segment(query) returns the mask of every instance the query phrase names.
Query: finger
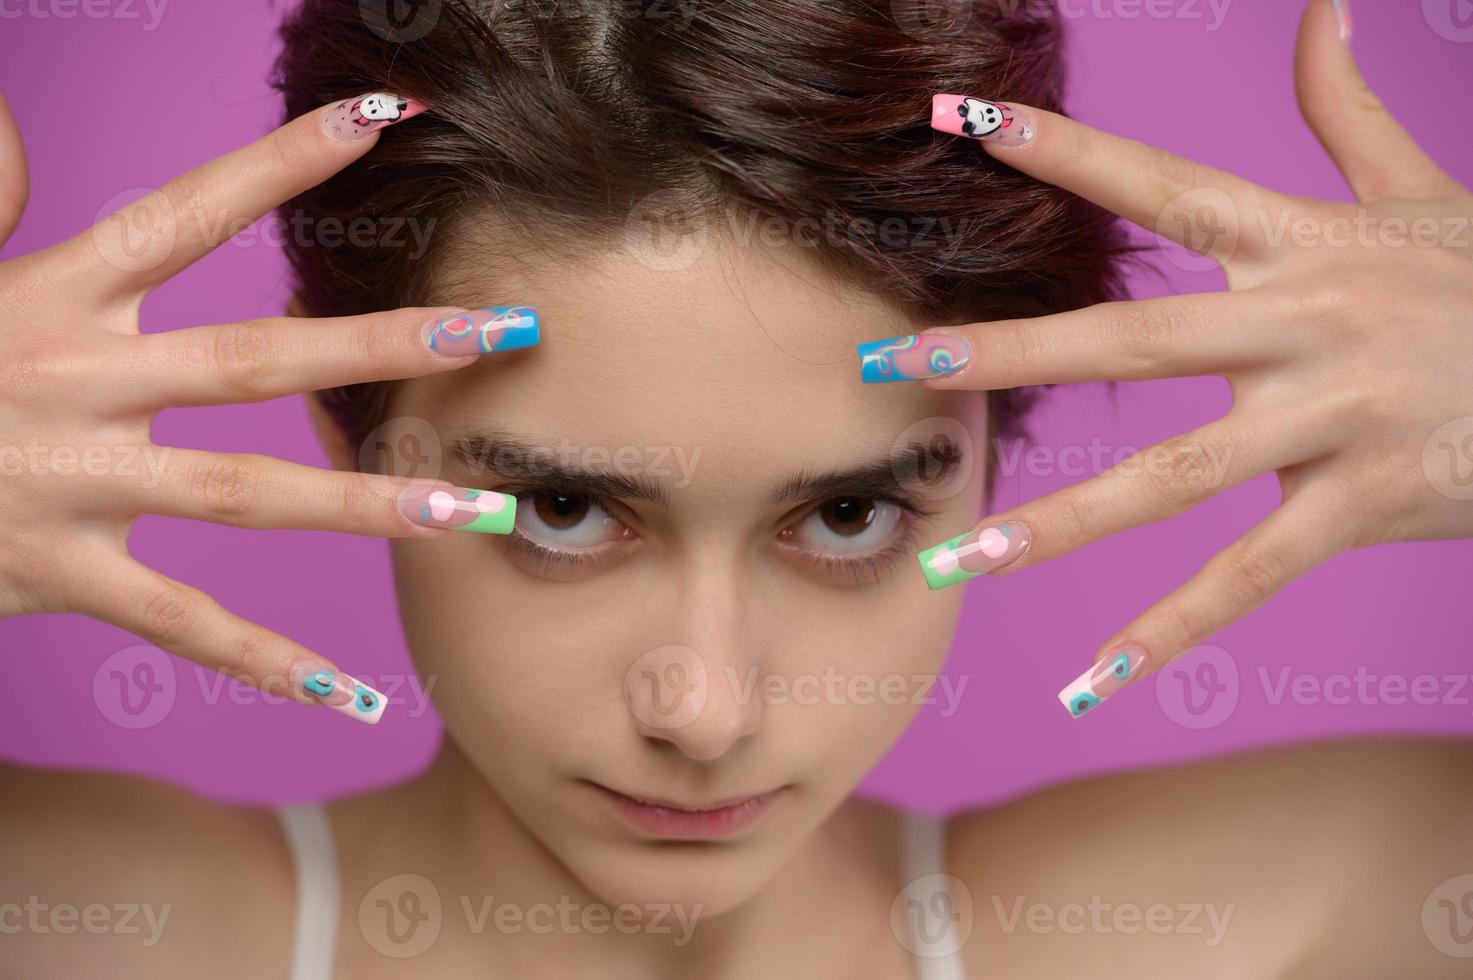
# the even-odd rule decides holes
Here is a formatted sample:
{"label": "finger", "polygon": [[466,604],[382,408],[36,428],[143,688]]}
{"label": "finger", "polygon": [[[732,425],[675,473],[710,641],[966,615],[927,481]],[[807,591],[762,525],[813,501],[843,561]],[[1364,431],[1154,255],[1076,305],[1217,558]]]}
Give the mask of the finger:
{"label": "finger", "polygon": [[1341,25],[1333,0],[1310,0],[1301,19],[1295,61],[1296,90],[1301,113],[1361,202],[1390,197],[1440,198],[1458,194],[1463,189],[1428,156],[1369,88],[1342,34]]}
{"label": "finger", "polygon": [[1328,426],[1313,423],[1308,411],[1298,415],[1279,413],[1250,416],[1231,414],[1198,429],[1136,453],[1097,476],[981,522],[971,530],[920,553],[918,559],[931,589],[939,589],[987,574],[1006,574],[1046,562],[1121,531],[1168,519],[1254,477],[1323,455],[1332,448],[1336,439]]}
{"label": "finger", "polygon": [[0,93],[0,246],[4,245],[18,224],[28,200],[29,188],[27,163],[19,130],[5,98]]}
{"label": "finger", "polygon": [[1060,700],[1074,717],[1084,714],[1123,687],[1161,669],[1185,652],[1260,606],[1296,578],[1351,546],[1352,538],[1342,519],[1344,508],[1300,494],[1282,505],[1226,550],[1218,554],[1184,585],[1145,612],[1102,648],[1093,666],[1059,693]]}
{"label": "finger", "polygon": [[534,307],[514,307],[471,311],[448,309],[407,309],[350,317],[314,319],[285,317],[157,333],[129,339],[133,351],[126,363],[116,367],[115,399],[128,408],[151,409],[260,401],[342,385],[415,377],[464,367],[476,356],[533,347],[540,342],[539,315]]}
{"label": "finger", "polygon": [[1024,173],[1071,192],[1168,239],[1224,264],[1242,249],[1263,248],[1257,222],[1245,220],[1283,200],[1279,195],[1233,175],[1189,160],[1147,144],[1097,130],[1061,115],[1011,102],[996,103],[968,96],[938,95],[933,98],[933,129],[979,140],[992,156]]}
{"label": "finger", "polygon": [[272,631],[231,614],[204,592],[166,577],[129,560],[110,557],[105,564],[94,565],[88,570],[104,579],[105,588],[95,581],[74,584],[69,609],[123,628],[159,648],[252,685],[268,693],[306,704],[324,704],[367,724],[378,724],[387,705],[385,695],[338,668],[329,660]]}
{"label": "finger", "polygon": [[1022,386],[1102,380],[1137,380],[1230,373],[1292,356],[1313,341],[1308,331],[1300,327],[1304,303],[1266,290],[1243,290],[1106,303],[1053,315],[930,329],[916,336],[859,345],[863,378],[868,381],[919,380],[936,389],[997,390]]}
{"label": "finger", "polygon": [[516,499],[512,495],[457,487],[442,481],[413,480],[365,473],[330,471],[255,454],[228,454],[169,448],[161,450],[163,463],[155,471],[123,484],[113,502],[133,514],[145,513],[194,519],[241,528],[286,528],[333,531],[379,537],[434,537],[449,529],[509,535],[515,525]]}
{"label": "finger", "polygon": [[121,301],[142,296],[294,196],[318,184],[366,154],[376,142],[379,129],[424,112],[424,104],[383,92],[331,104],[299,117],[249,145],[203,164],[106,218],[64,246],[85,272],[86,285],[99,299]]}

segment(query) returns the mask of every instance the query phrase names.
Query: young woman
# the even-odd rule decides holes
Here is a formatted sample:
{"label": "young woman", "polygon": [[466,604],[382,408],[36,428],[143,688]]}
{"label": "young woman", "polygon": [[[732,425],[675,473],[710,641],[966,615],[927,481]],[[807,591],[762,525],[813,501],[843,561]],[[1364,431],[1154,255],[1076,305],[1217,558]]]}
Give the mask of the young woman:
{"label": "young woman", "polygon": [[[1473,286],[1466,248],[1272,247],[1258,218],[1439,220],[1473,213],[1473,197],[1434,165],[1362,87],[1331,0],[1312,0],[1303,17],[1297,80],[1307,119],[1363,200],[1359,207],[1283,196],[1061,116],[1058,21],[986,4],[942,44],[903,31],[890,4],[845,0],[744,0],[706,6],[678,32],[609,2],[552,10],[446,1],[422,32],[366,20],[353,0],[310,0],[286,22],[279,78],[291,121],[265,139],[189,173],[77,238],[0,265],[0,441],[45,433],[50,445],[146,446],[158,410],[310,392],[332,474],[261,457],[171,450],[161,479],[68,481],[31,470],[0,485],[0,612],[82,611],[250,683],[372,723],[393,707],[339,666],[129,559],[126,530],[143,513],[391,537],[404,631],[447,729],[443,749],[425,774],[383,792],[278,812],[219,804],[126,776],[3,770],[0,976],[387,978],[405,976],[1463,977],[1416,911],[1459,902],[1442,884],[1473,871],[1473,745],[1395,739],[1306,746],[1069,785],[941,822],[852,799],[851,791],[910,721],[913,699],[861,697],[853,683],[935,674],[950,642],[964,579],[1026,568],[1276,470],[1284,505],[1186,585],[1115,635],[1060,700],[1079,716],[1255,606],[1295,575],[1341,550],[1385,541],[1473,536],[1473,513],[1423,478],[1422,447],[1438,427],[1473,414]],[[1130,466],[985,521],[989,435],[1016,430],[1036,385],[1207,373],[1233,382],[1233,412],[1154,451],[1167,467]],[[217,245],[209,233],[281,207],[307,222],[379,215],[433,229],[425,255],[377,241],[289,250],[298,281],[295,317],[140,335],[141,297]],[[1228,269],[1228,292],[1129,303],[1119,299],[1124,242],[1111,214],[1178,236]],[[14,227],[24,197],[19,142],[8,120],[0,129],[0,232]],[[138,906],[154,938],[87,926],[91,907]],[[767,697],[768,682],[837,675],[847,683],[819,698]],[[651,216],[679,221],[678,248],[651,251],[626,230]],[[384,458],[375,448],[428,432],[439,459]],[[282,765],[331,767],[308,746]]]}

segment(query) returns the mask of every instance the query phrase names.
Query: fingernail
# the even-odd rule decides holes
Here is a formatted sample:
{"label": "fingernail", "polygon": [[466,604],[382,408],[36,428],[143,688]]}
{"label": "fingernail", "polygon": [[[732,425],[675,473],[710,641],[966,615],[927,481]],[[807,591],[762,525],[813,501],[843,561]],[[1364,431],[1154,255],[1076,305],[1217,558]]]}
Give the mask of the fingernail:
{"label": "fingernail", "polygon": [[502,352],[535,346],[541,341],[538,311],[531,307],[506,307],[469,311],[444,317],[426,325],[422,334],[423,341],[433,351],[448,358]]}
{"label": "fingernail", "polygon": [[1339,22],[1339,35],[1342,42],[1348,43],[1352,34],[1353,25],[1349,5],[1349,0],[1334,0],[1334,6]]}
{"label": "fingernail", "polygon": [[1031,542],[1030,530],[1023,524],[1010,521],[975,529],[920,553],[918,559],[930,588],[936,590],[975,578],[1011,564],[1027,551]]}
{"label": "fingernail", "polygon": [[1091,710],[1140,675],[1147,661],[1147,657],[1143,649],[1137,646],[1128,646],[1119,649],[1099,661],[1059,693],[1059,699],[1074,717],[1078,717]]}
{"label": "fingernail", "polygon": [[399,508],[406,518],[420,526],[502,535],[511,533],[515,524],[516,498],[510,494],[461,488],[429,487],[412,487],[402,493],[399,499]]}
{"label": "fingernail", "polygon": [[299,667],[296,673],[305,673],[300,685],[302,690],[316,698],[320,702],[343,714],[368,724],[378,724],[387,706],[387,700],[381,692],[342,672],[329,669],[307,671]]}
{"label": "fingernail", "polygon": [[970,343],[962,336],[924,333],[858,344],[857,349],[861,362],[861,375],[863,384],[922,380],[947,376],[962,370],[971,359]]}
{"label": "fingernail", "polygon": [[395,123],[407,120],[423,112],[428,108],[426,104],[386,92],[374,92],[339,103],[330,109],[323,120],[323,129],[331,138],[341,141],[355,141]]}
{"label": "fingernail", "polygon": [[940,94],[933,96],[931,126],[938,131],[996,143],[1003,146],[1014,147],[1026,144],[1034,138],[1036,127],[1033,113],[1024,107],[957,95]]}

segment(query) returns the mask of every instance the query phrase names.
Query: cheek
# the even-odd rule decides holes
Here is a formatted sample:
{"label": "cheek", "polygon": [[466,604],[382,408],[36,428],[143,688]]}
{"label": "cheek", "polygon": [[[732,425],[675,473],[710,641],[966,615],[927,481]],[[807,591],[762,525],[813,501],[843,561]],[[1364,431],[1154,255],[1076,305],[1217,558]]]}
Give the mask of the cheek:
{"label": "cheek", "polygon": [[[496,545],[476,535],[453,535],[438,541],[393,541],[392,548],[395,579],[405,634],[414,661],[448,730],[473,758],[490,746],[490,759],[565,758],[579,752],[568,722],[577,718],[576,731],[599,735],[627,722],[622,690],[621,651],[635,649],[640,639],[626,634],[648,621],[629,602],[619,606],[615,590],[538,585],[491,551]],[[509,743],[518,746],[515,754],[502,751]]]}

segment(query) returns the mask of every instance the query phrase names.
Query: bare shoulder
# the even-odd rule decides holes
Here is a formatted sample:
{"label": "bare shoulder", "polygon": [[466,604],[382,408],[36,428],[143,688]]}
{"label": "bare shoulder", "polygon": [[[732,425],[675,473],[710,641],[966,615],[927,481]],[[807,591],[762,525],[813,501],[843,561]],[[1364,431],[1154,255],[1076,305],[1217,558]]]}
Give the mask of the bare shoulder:
{"label": "bare shoulder", "polygon": [[1473,742],[1449,738],[1379,738],[1318,742],[1260,750],[1210,760],[1097,777],[1046,789],[998,807],[958,814],[948,828],[949,869],[969,890],[975,927],[965,958],[973,976],[1063,976],[1083,961],[1129,963],[1134,971],[1190,974],[1204,978],[1392,975],[1450,976],[1460,962],[1439,951],[1422,928],[1422,908],[1430,893],[1453,876],[1473,873]]}
{"label": "bare shoulder", "polygon": [[0,763],[0,913],[7,956],[0,957],[0,978],[106,976],[118,978],[182,975],[281,975],[288,963],[284,945],[262,937],[290,935],[294,912],[294,876],[285,842],[273,813],[265,809],[222,805],[153,779],[107,773],[43,770]]}

